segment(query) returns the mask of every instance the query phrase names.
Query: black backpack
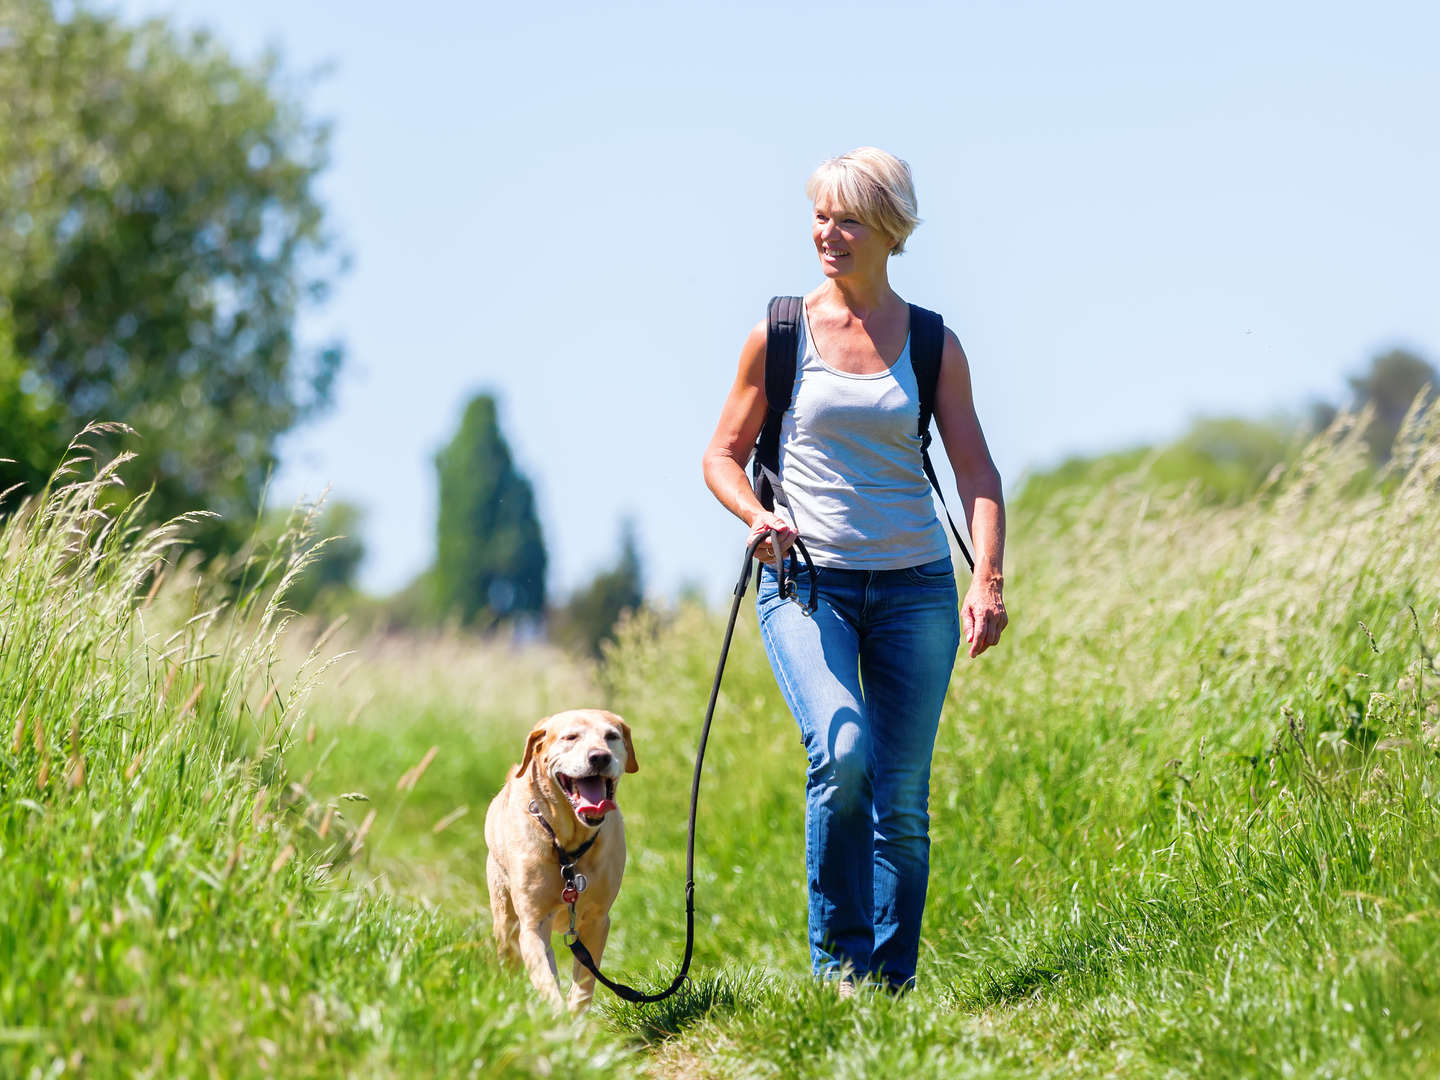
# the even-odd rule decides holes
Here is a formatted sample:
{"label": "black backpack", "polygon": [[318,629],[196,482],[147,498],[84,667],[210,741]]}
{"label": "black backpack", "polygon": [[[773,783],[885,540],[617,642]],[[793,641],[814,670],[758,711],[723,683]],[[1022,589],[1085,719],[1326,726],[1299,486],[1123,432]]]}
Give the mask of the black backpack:
{"label": "black backpack", "polygon": [[[776,296],[769,302],[765,368],[767,412],[753,455],[754,490],[767,510],[773,510],[777,496],[788,510],[777,478],[779,469],[779,440],[783,414],[789,408],[795,377],[802,299],[797,296]],[[910,358],[918,387],[920,403],[917,431],[920,437],[923,468],[944,509],[948,523],[963,556],[973,572],[974,562],[951,516],[928,453],[931,441],[930,426],[944,344],[944,325],[941,315],[912,304],[910,308]]]}

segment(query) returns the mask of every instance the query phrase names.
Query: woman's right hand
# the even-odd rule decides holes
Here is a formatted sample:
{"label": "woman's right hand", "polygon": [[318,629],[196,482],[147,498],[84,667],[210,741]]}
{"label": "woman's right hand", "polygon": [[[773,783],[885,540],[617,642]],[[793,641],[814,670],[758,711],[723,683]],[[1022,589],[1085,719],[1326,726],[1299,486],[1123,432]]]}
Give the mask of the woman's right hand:
{"label": "woman's right hand", "polygon": [[747,544],[753,543],[757,538],[773,531],[778,538],[780,549],[778,556],[770,537],[766,536],[757,547],[755,555],[764,562],[776,563],[778,558],[786,554],[798,536],[796,529],[783,518],[772,512],[762,510],[752,518]]}

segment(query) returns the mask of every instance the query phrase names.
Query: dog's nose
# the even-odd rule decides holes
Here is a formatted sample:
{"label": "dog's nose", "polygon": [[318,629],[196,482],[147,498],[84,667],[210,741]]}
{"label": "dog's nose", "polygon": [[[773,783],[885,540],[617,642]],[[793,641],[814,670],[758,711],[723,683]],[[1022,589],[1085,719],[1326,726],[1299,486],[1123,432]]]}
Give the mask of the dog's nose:
{"label": "dog's nose", "polygon": [[591,767],[597,771],[603,770],[609,767],[613,761],[613,756],[610,752],[603,750],[592,750],[588,756],[588,760]]}

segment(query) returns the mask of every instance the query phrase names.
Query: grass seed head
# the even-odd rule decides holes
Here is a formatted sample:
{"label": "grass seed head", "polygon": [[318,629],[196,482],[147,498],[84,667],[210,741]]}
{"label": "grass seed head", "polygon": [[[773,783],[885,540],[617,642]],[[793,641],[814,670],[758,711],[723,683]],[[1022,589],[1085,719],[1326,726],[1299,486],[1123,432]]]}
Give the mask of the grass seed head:
{"label": "grass seed head", "polygon": [[456,821],[468,814],[469,810],[468,805],[462,805],[451,811],[436,822],[432,829],[433,834],[439,834]]}
{"label": "grass seed head", "polygon": [[438,745],[432,745],[424,755],[419,763],[404,773],[396,783],[396,791],[404,791],[413,789],[428,767],[438,753]]}
{"label": "grass seed head", "polygon": [[263,716],[267,708],[275,698],[278,692],[278,684],[272,684],[263,697],[256,710],[256,716]]}
{"label": "grass seed head", "polygon": [[236,844],[229,856],[223,870],[223,877],[227,879],[231,876],[241,857],[243,851],[244,845],[243,841],[235,843]]}
{"label": "grass seed head", "polygon": [[295,853],[295,848],[293,844],[286,844],[272,862],[269,872],[272,876],[277,873],[288,863]]}
{"label": "grass seed head", "polygon": [[372,808],[366,815],[354,836],[350,851],[351,856],[359,853],[364,844],[365,839],[376,818],[376,810]]}
{"label": "grass seed head", "polygon": [[202,681],[197,683],[181,707],[177,715],[177,719],[185,717],[194,708],[200,697],[205,687],[205,683]]}
{"label": "grass seed head", "polygon": [[178,665],[172,663],[160,693],[158,703],[163,705],[175,680],[179,673],[180,669]]}

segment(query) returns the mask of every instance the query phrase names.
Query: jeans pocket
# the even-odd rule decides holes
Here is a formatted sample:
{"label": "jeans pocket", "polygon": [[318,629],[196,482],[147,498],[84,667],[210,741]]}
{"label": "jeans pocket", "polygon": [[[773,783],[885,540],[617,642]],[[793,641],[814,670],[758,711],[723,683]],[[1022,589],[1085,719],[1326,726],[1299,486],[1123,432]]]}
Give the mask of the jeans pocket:
{"label": "jeans pocket", "polygon": [[948,585],[954,583],[954,574],[951,560],[947,555],[931,562],[906,568],[904,573],[908,579],[918,584],[927,585]]}
{"label": "jeans pocket", "polygon": [[762,611],[773,605],[777,601],[782,600],[774,571],[770,567],[762,565],[756,585],[756,604]]}

